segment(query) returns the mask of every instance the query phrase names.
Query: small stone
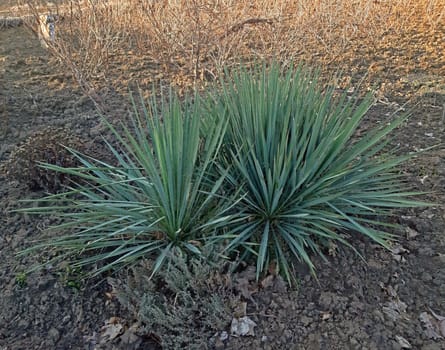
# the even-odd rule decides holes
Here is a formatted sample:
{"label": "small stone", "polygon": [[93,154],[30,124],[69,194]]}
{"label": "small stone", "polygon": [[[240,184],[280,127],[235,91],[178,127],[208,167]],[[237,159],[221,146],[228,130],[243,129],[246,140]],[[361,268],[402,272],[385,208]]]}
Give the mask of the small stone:
{"label": "small stone", "polygon": [[313,319],[309,317],[305,316],[302,316],[300,320],[304,326],[307,326],[313,322]]}
{"label": "small stone", "polygon": [[327,309],[331,306],[333,300],[332,295],[332,293],[326,292],[322,292],[319,298],[319,303],[322,308]]}
{"label": "small stone", "polygon": [[422,275],[422,280],[428,282],[432,280],[432,277],[429,273],[425,272]]}
{"label": "small stone", "polygon": [[393,254],[393,258],[398,262],[402,262],[402,258],[403,259],[401,255],[395,254]]}
{"label": "small stone", "polygon": [[408,227],[405,229],[406,233],[408,239],[412,239],[416,237],[420,234],[419,232],[409,227]]}
{"label": "small stone", "polygon": [[56,328],[52,327],[48,332],[48,337],[55,345],[60,338],[60,333]]}

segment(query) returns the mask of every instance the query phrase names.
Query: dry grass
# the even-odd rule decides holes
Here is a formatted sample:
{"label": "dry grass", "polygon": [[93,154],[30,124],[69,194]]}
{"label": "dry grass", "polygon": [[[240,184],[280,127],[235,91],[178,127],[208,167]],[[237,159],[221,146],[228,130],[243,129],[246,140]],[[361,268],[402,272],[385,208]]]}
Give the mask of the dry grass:
{"label": "dry grass", "polygon": [[[301,60],[324,67],[354,67],[364,73],[386,68],[375,68],[382,59],[400,56],[401,44],[410,41],[420,33],[425,33],[424,37],[416,42],[420,61],[415,63],[421,68],[422,58],[439,66],[442,62],[445,7],[443,0],[267,0],[246,1],[226,0],[184,0],[68,1],[61,5],[48,9],[39,1],[30,0],[25,3],[34,15],[47,11],[58,12],[61,16],[56,26],[57,40],[52,50],[73,73],[86,90],[106,86],[126,85],[135,80],[144,88],[157,80],[166,80],[171,84],[184,88],[202,86],[219,75],[223,67],[237,65],[241,62],[277,59],[284,63]],[[368,57],[374,54],[377,60],[360,62],[364,54]],[[414,59],[410,52],[401,54],[401,59]]]}

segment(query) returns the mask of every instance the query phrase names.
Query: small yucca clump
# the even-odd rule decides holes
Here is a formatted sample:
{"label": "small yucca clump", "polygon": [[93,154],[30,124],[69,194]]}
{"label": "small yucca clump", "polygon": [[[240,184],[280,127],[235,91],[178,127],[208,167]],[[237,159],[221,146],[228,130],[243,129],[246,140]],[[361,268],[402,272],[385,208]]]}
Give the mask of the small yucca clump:
{"label": "small yucca clump", "polygon": [[239,252],[244,260],[250,255],[256,256],[257,276],[276,263],[290,282],[294,277],[291,271],[292,256],[304,262],[314,271],[315,267],[310,259],[313,253],[323,256],[325,247],[335,241],[351,246],[351,242],[348,238],[351,233],[359,233],[384,246],[392,236],[385,221],[394,208],[418,206],[423,204],[409,198],[417,193],[405,191],[405,184],[396,167],[410,156],[398,156],[384,148],[388,142],[387,135],[403,122],[405,118],[395,118],[368,132],[360,139],[353,141],[355,131],[373,103],[371,94],[359,102],[356,96],[334,97],[334,88],[323,89],[314,74],[304,68],[292,69],[282,72],[278,64],[251,71],[241,70],[223,82],[223,91],[215,94],[208,110],[215,117],[210,123],[223,119],[228,120],[229,124],[220,156],[221,167],[228,170],[225,192],[230,193],[240,190],[240,197],[233,209],[232,224],[218,239],[227,243],[227,252]]}
{"label": "small yucca clump", "polygon": [[56,248],[56,259],[65,260],[74,257],[73,268],[89,265],[96,267],[95,274],[133,263],[141,258],[151,258],[156,261],[153,267],[153,274],[167,261],[179,254],[199,254],[204,241],[216,230],[223,217],[227,203],[218,195],[225,176],[213,177],[217,173],[212,170],[225,130],[226,122],[215,123],[204,136],[201,131],[202,110],[198,97],[183,103],[172,93],[169,100],[163,99],[160,104],[155,98],[147,106],[143,100],[141,106],[135,106],[131,126],[123,125],[119,130],[109,125],[117,141],[117,146],[107,142],[109,152],[114,156],[113,162],[103,161],[75,153],[81,165],[75,168],[62,164],[45,164],[45,170],[79,178],[77,186],[70,191],[40,199],[38,207],[23,209],[29,213],[57,215],[62,219],[62,225],[50,228],[57,231],[59,237],[44,242],[27,250],[23,254],[38,248]]}
{"label": "small yucca clump", "polygon": [[16,180],[27,186],[32,190],[44,190],[48,192],[54,193],[61,189],[62,186],[68,184],[70,178],[69,174],[49,170],[41,166],[42,162],[66,168],[80,166],[80,161],[68,150],[64,146],[76,149],[82,151],[86,151],[85,141],[67,130],[67,129],[55,127],[48,127],[32,134],[12,152],[9,158],[2,167],[7,177],[12,180]]}

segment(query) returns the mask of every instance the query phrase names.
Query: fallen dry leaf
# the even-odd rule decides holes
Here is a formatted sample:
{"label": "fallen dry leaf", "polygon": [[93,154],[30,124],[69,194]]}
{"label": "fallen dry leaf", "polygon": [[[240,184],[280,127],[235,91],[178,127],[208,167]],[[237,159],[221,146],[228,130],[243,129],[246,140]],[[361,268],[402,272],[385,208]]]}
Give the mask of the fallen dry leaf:
{"label": "fallen dry leaf", "polygon": [[100,341],[100,345],[111,341],[118,337],[123,332],[124,326],[119,322],[119,318],[115,317],[111,317],[101,329]]}
{"label": "fallen dry leaf", "polygon": [[231,328],[231,334],[234,336],[253,336],[255,335],[254,330],[255,325],[256,327],[256,323],[248,317],[244,316],[245,317],[238,318],[234,318],[232,319]]}
{"label": "fallen dry leaf", "polygon": [[249,279],[245,277],[239,277],[241,278],[236,278],[235,281],[234,286],[236,291],[240,292],[243,297],[250,300],[252,299],[252,295],[256,293],[258,289],[257,285],[255,284],[250,283]]}
{"label": "fallen dry leaf", "polygon": [[408,320],[409,318],[406,313],[407,307],[406,303],[403,302],[399,300],[395,300],[387,303],[382,309],[382,310],[391,320],[396,321],[401,318]]}
{"label": "fallen dry leaf", "polygon": [[437,314],[430,308],[429,309],[431,313],[434,317],[435,318],[437,319],[435,320],[441,321],[445,321],[445,317],[443,316],[441,316]]}
{"label": "fallen dry leaf", "polygon": [[121,344],[125,344],[129,349],[131,347],[129,346],[137,343],[141,343],[141,337],[140,337],[136,334],[131,329],[127,329],[120,337],[120,342]]}
{"label": "fallen dry leaf", "polygon": [[246,316],[247,302],[241,302],[234,308],[233,315],[236,318],[238,318]]}
{"label": "fallen dry leaf", "polygon": [[412,347],[410,343],[404,338],[401,336],[396,335],[395,337],[397,341],[402,348],[403,349],[411,349]]}
{"label": "fallen dry leaf", "polygon": [[268,275],[262,280],[261,281],[261,287],[264,289],[272,286],[274,282],[275,276],[273,275]]}
{"label": "fallen dry leaf", "polygon": [[278,275],[279,269],[277,264],[276,261],[274,261],[269,264],[268,271],[270,275],[276,275],[274,276]]}
{"label": "fallen dry leaf", "polygon": [[423,325],[425,329],[425,333],[428,338],[436,340],[437,339],[443,339],[443,336],[438,332],[440,332],[439,328],[440,326],[438,320],[437,320],[432,316],[426,312],[422,312],[419,316],[419,318]]}
{"label": "fallen dry leaf", "polygon": [[442,336],[445,337],[445,317],[437,314],[430,308],[429,309],[433,316],[437,321],[439,330]]}
{"label": "fallen dry leaf", "polygon": [[256,270],[255,266],[248,265],[244,270],[243,270],[237,274],[237,277],[241,278],[245,278],[250,281],[256,280]]}
{"label": "fallen dry leaf", "polygon": [[393,298],[397,298],[397,292],[393,286],[389,285],[387,287],[381,282],[380,281],[379,285],[387,294]]}

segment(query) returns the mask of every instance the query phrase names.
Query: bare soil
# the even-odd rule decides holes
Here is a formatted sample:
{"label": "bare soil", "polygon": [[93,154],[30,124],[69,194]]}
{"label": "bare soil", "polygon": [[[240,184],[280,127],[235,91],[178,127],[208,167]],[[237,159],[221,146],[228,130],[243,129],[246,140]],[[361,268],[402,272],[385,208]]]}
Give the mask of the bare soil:
{"label": "bare soil", "polygon": [[[340,249],[330,257],[329,264],[317,260],[318,282],[303,267],[299,274],[300,284],[295,291],[274,285],[262,286],[250,281],[252,297],[248,302],[247,314],[256,323],[255,336],[230,337],[226,340],[209,341],[209,348],[230,349],[397,349],[409,348],[428,350],[445,349],[445,336],[439,326],[445,327],[433,314],[445,316],[445,213],[443,205],[445,198],[445,150],[444,146],[445,82],[443,67],[435,60],[432,65],[401,67],[403,63],[392,58],[402,55],[394,46],[388,50],[389,57],[384,60],[377,54],[363,55],[357,66],[370,67],[373,60],[380,70],[381,96],[365,120],[363,131],[385,120],[389,114],[403,108],[412,112],[407,124],[395,132],[394,146],[405,152],[414,151],[441,144],[433,149],[421,154],[403,169],[414,188],[430,192],[424,198],[437,204],[423,209],[398,211],[393,217],[403,228],[392,252],[383,249],[360,237],[355,242],[365,261],[347,250]],[[13,181],[8,181],[0,174],[0,350],[29,349],[94,349],[105,324],[115,316],[131,325],[134,317],[109,295],[110,287],[104,280],[78,281],[75,272],[50,269],[30,273],[24,282],[19,278],[32,264],[43,260],[44,256],[16,257],[17,253],[39,238],[49,219],[18,214],[11,211],[23,205],[18,200],[42,196]],[[94,140],[104,132],[93,103],[81,93],[69,74],[56,65],[36,39],[22,27],[0,30],[0,162],[5,161],[14,147],[34,131],[50,125],[67,127],[76,133]],[[108,349],[127,348],[117,338],[101,347]],[[115,101],[114,116],[125,115],[125,107]],[[139,341],[133,348],[155,349],[156,345]],[[229,324],[222,331],[231,331]]]}

